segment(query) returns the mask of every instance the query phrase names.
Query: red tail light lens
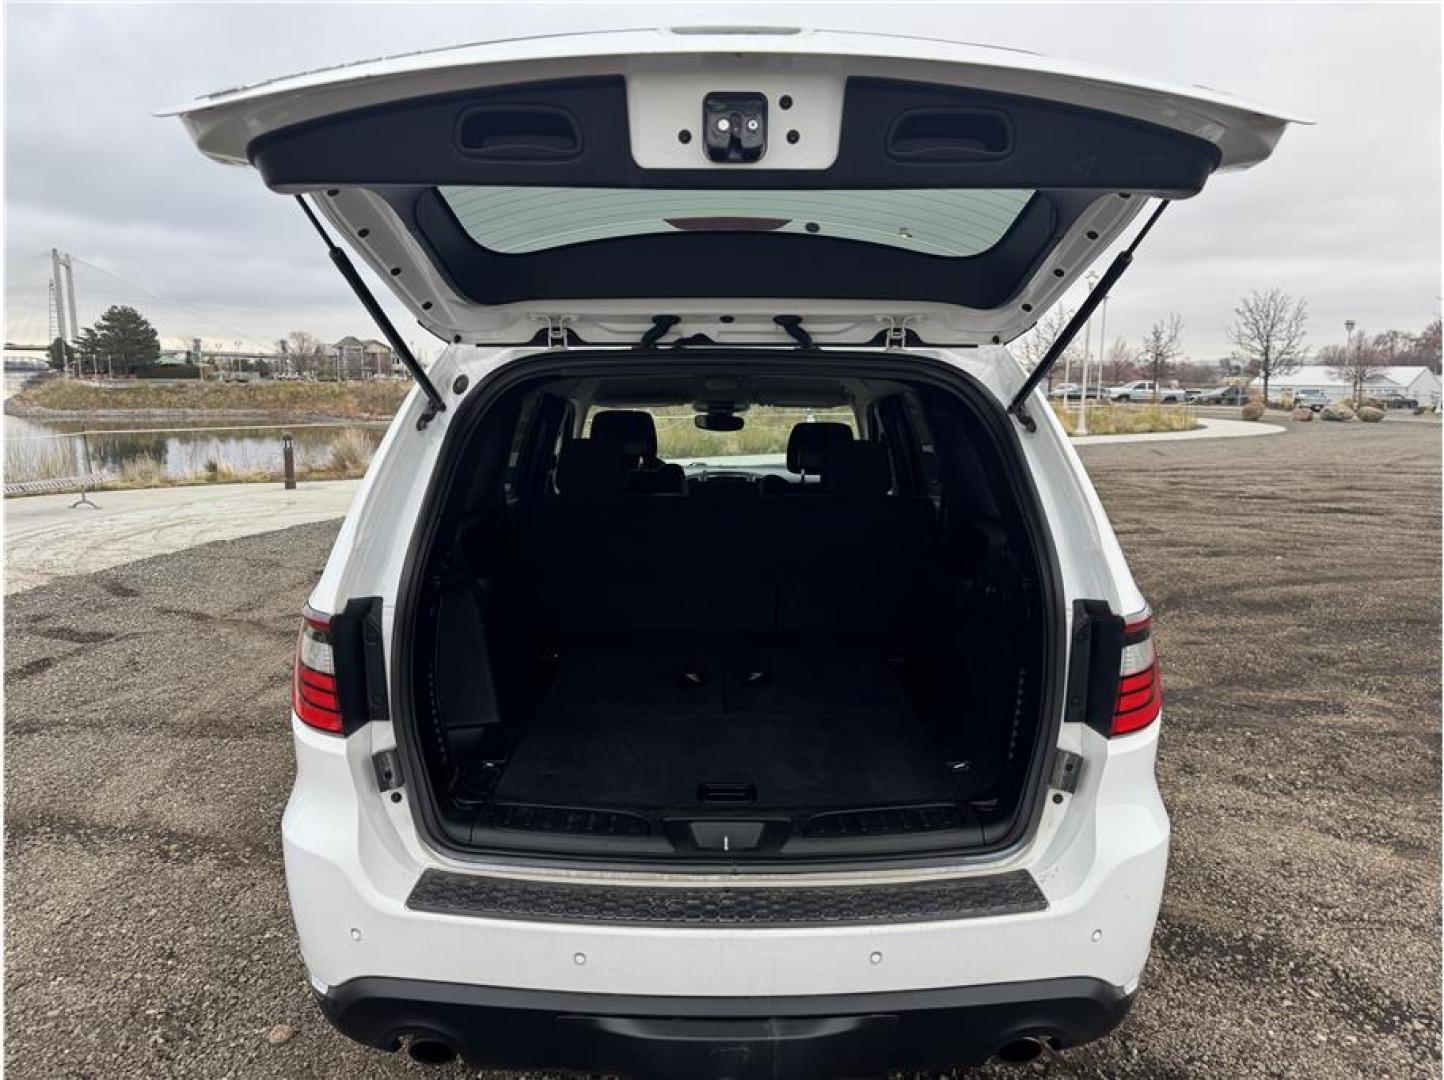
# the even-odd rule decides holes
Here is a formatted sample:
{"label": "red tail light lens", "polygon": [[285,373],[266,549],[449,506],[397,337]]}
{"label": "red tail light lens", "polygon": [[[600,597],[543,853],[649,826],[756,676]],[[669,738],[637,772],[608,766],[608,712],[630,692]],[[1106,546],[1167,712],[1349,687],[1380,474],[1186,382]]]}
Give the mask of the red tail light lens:
{"label": "red tail light lens", "polygon": [[303,612],[303,622],[299,638],[294,672],[292,702],[295,713],[308,726],[331,733],[342,733],[343,727],[335,675],[334,653],[328,616],[308,609]]}
{"label": "red tail light lens", "polygon": [[1118,695],[1110,734],[1116,736],[1141,730],[1157,719],[1161,710],[1161,692],[1157,656],[1153,638],[1151,613],[1145,611],[1142,615],[1132,617],[1125,623]]}

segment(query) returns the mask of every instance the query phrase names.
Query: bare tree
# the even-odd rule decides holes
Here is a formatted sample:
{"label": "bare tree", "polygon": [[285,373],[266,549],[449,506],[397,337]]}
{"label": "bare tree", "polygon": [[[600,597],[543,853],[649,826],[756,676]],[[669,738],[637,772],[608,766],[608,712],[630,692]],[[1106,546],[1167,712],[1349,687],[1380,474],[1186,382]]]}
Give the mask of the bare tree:
{"label": "bare tree", "polygon": [[313,335],[304,331],[293,331],[287,334],[287,356],[297,373],[317,372],[324,369],[326,361],[325,345]]}
{"label": "bare tree", "polygon": [[[1030,370],[1038,365],[1053,346],[1072,317],[1074,312],[1060,305],[1048,313],[1029,331],[1018,339],[1014,347],[1015,354],[1023,361]],[[1075,337],[1058,360],[1065,365],[1081,362],[1082,356],[1080,341]],[[1058,370],[1056,365],[1048,374],[1048,388],[1052,387],[1053,373]]]}
{"label": "bare tree", "polygon": [[1160,383],[1169,372],[1173,363],[1182,353],[1180,342],[1182,327],[1182,316],[1176,312],[1171,312],[1154,324],[1142,342],[1139,359],[1153,384],[1154,400],[1158,400]]}
{"label": "bare tree", "polygon": [[1270,382],[1275,376],[1286,375],[1297,369],[1308,354],[1305,344],[1307,313],[1307,302],[1275,287],[1266,291],[1254,290],[1240,301],[1234,312],[1234,321],[1226,333],[1250,375],[1260,378],[1263,384],[1263,397],[1267,402]]}
{"label": "bare tree", "polygon": [[1413,362],[1428,367],[1438,375],[1441,370],[1441,320],[1437,318],[1430,322],[1415,340]]}
{"label": "bare tree", "polygon": [[1320,354],[1333,376],[1349,384],[1351,401],[1357,406],[1364,397],[1364,388],[1384,365],[1377,345],[1363,332],[1350,333],[1345,345],[1328,347]]}
{"label": "bare tree", "polygon": [[1106,381],[1112,384],[1119,384],[1133,377],[1138,360],[1138,350],[1124,338],[1118,337],[1107,349],[1102,364],[1106,377]]}

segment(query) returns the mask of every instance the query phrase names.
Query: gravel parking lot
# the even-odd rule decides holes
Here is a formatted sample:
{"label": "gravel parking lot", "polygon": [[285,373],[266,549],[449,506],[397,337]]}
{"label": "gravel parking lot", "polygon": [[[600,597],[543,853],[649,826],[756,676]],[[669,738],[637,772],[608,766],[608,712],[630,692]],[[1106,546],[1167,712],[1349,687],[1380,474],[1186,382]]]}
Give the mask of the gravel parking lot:
{"label": "gravel parking lot", "polygon": [[[1292,425],[1286,437],[1089,447],[1083,453],[1157,616],[1167,704],[1160,774],[1175,826],[1170,878],[1144,990],[1127,1024],[1111,1039],[1030,1069],[1062,1077],[1437,1076],[1440,1033],[1440,425],[1393,423]],[[213,544],[12,595],[6,607],[6,1066],[14,1077],[381,1077],[421,1071],[403,1059],[356,1047],[330,1031],[312,1005],[291,935],[277,835],[292,768],[286,721],[287,683],[299,607],[336,531],[331,522]]]}

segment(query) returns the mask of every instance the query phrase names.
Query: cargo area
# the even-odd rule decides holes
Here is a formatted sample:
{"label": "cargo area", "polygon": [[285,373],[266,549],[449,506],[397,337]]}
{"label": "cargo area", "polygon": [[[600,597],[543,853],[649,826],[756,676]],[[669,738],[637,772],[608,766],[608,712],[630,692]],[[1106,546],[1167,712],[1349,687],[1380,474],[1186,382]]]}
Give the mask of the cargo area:
{"label": "cargo area", "polygon": [[437,831],[451,847],[562,858],[770,866],[985,850],[1017,834],[1040,761],[1049,620],[1036,544],[1004,459],[973,403],[933,386],[824,373],[730,376],[722,400],[717,375],[679,373],[675,362],[664,376],[556,379],[509,394],[472,428],[429,540],[412,627],[415,749],[430,783]]}

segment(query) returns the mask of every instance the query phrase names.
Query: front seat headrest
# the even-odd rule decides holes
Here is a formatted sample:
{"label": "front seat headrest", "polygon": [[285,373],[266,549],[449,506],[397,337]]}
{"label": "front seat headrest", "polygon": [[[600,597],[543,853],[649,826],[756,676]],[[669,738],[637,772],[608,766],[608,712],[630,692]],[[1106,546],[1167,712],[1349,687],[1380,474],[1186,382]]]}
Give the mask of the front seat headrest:
{"label": "front seat headrest", "polygon": [[791,473],[823,474],[825,470],[825,463],[830,449],[838,445],[851,442],[853,438],[852,430],[845,424],[838,422],[801,422],[792,428],[787,445],[786,466]]}
{"label": "front seat headrest", "polygon": [[892,483],[890,462],[885,448],[881,443],[858,441],[838,444],[829,451],[821,480],[822,491],[831,494],[863,496],[887,495]]}
{"label": "front seat headrest", "polygon": [[648,412],[634,410],[607,410],[596,413],[591,419],[590,438],[595,441],[609,443],[619,448],[631,465],[635,466],[639,461],[651,461],[656,458],[658,442],[654,419]]}
{"label": "front seat headrest", "polygon": [[625,490],[628,483],[628,462],[616,445],[591,439],[573,439],[562,446],[556,469],[556,487],[564,495],[616,494]]}

